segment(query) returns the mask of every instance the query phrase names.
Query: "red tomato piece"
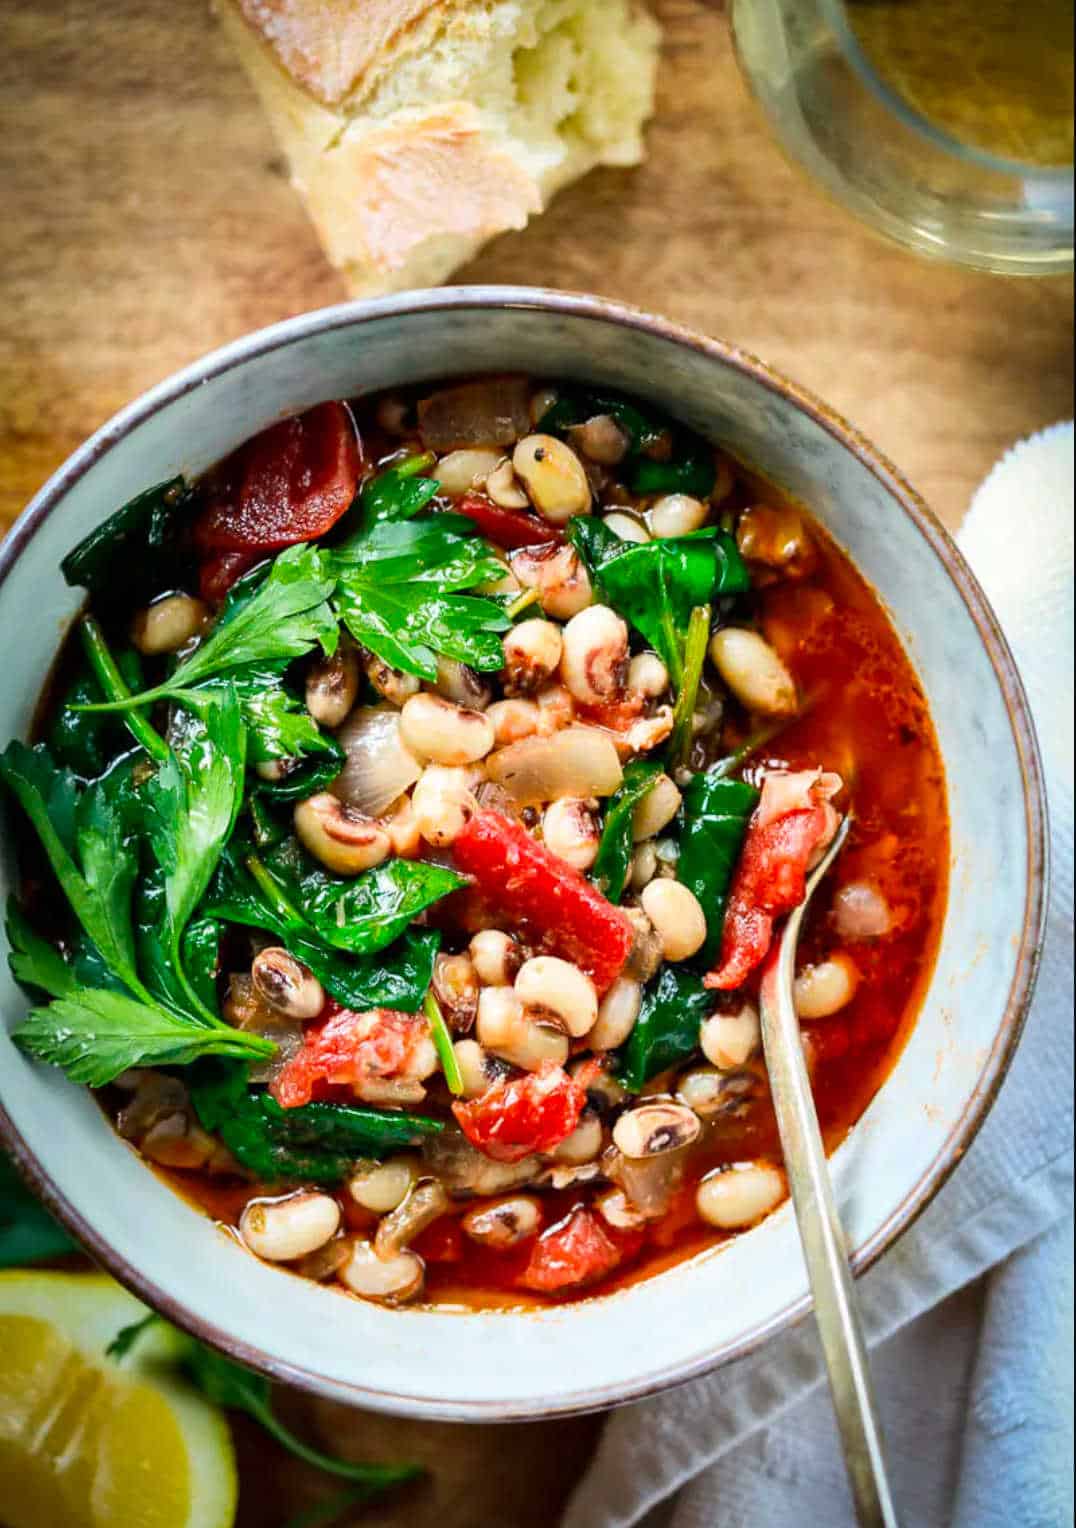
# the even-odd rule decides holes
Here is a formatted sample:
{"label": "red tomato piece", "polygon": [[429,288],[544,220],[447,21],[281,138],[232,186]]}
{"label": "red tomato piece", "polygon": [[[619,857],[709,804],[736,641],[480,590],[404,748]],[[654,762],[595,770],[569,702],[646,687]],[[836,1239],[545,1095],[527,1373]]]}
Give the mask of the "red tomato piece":
{"label": "red tomato piece", "polygon": [[504,1162],[517,1162],[534,1153],[550,1151],[575,1130],[586,1102],[586,1093],[556,1064],[548,1061],[539,1071],[496,1082],[477,1099],[452,1104],[453,1112],[464,1133],[473,1145],[491,1159]]}
{"label": "red tomato piece", "polygon": [[[350,411],[340,402],[328,402],[270,427],[239,448],[221,467],[211,500],[194,525],[194,545],[209,566],[203,574],[203,592],[218,591],[226,573],[220,561],[222,553],[263,554],[324,535],[348,509],[355,498],[362,466],[361,446]],[[240,574],[232,570],[231,581]]]}
{"label": "red tomato piece", "polygon": [[474,877],[478,891],[496,911],[501,922],[522,928],[549,952],[575,963],[590,976],[600,995],[606,991],[622,970],[635,940],[628,916],[615,907],[578,872],[533,839],[525,827],[490,809],[474,816],[456,840],[453,850],[458,868]]}
{"label": "red tomato piece", "polygon": [[621,1262],[621,1251],[606,1233],[596,1217],[586,1210],[578,1207],[565,1219],[545,1232],[535,1244],[528,1264],[519,1281],[522,1287],[541,1293],[552,1293],[593,1283],[611,1273]]}
{"label": "red tomato piece", "polygon": [[755,820],[749,827],[741,857],[734,876],[725,919],[721,952],[717,966],[705,979],[706,987],[729,991],[740,986],[765,957],[772,942],[774,919],[795,907],[804,898],[807,862],[830,828],[830,817],[824,805],[795,811],[759,826]]}
{"label": "red tomato piece", "polygon": [[522,511],[503,508],[482,495],[470,494],[460,498],[454,505],[455,510],[474,521],[480,532],[492,542],[507,550],[548,543],[563,544],[565,538],[562,531],[536,515]]}
{"label": "red tomato piece", "polygon": [[300,1050],[290,1058],[270,1086],[272,1095],[284,1109],[305,1105],[315,1098],[331,1097],[330,1089],[345,1086],[360,1090],[364,1083],[392,1077],[404,1068],[417,1041],[428,1031],[427,1021],[420,1016],[384,1009],[360,1013],[341,1008],[330,999],[320,1016],[306,1026]]}

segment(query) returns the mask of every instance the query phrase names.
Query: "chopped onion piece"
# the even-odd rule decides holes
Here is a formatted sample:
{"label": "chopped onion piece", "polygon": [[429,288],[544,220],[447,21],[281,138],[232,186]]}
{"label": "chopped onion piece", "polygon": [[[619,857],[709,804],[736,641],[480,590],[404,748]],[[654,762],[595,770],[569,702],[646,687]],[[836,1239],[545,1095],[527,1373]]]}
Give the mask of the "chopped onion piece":
{"label": "chopped onion piece", "polygon": [[489,779],[502,787],[518,805],[528,805],[553,801],[565,797],[609,797],[621,786],[623,775],[616,748],[608,733],[598,727],[570,726],[548,737],[532,736],[510,745],[489,756],[486,762]]}
{"label": "chopped onion piece", "polygon": [[484,379],[437,391],[418,403],[419,430],[426,447],[441,452],[478,447],[508,447],[530,431],[529,386],[525,378],[510,376]]}
{"label": "chopped onion piece", "polygon": [[337,798],[364,815],[376,818],[381,816],[418,780],[423,768],[401,741],[399,730],[399,711],[390,706],[356,708],[335,735],[347,753],[347,762],[330,789]]}

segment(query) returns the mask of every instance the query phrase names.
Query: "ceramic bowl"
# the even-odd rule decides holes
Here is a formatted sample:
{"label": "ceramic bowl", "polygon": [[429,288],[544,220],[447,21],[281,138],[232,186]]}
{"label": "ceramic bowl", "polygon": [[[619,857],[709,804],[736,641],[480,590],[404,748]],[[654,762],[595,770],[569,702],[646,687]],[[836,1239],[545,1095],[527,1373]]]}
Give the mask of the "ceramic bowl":
{"label": "ceramic bowl", "polygon": [[[0,738],[26,734],[41,686],[80,597],[60,578],[60,557],[119,504],[162,478],[200,472],[271,421],[320,401],[453,374],[510,369],[611,384],[647,398],[752,463],[808,504],[880,592],[929,698],[947,771],[952,834],[951,891],[938,961],[920,1019],[889,1079],[832,1162],[840,1206],[857,1271],[871,1265],[918,1214],[963,1154],[995,1095],[1017,1042],[1034,977],[1043,905],[1043,801],[1034,739],[1018,675],[986,601],[949,537],[891,466],[825,407],[741,351],[601,300],[527,289],[438,290],[334,308],[282,323],[210,355],[125,409],[79,450],[35,498],[0,553],[0,640],[7,676],[0,695]],[[731,1243],[611,1296],[525,1313],[388,1310],[296,1278],[256,1260],[158,1180],[108,1126],[89,1093],[18,1053],[7,1034],[27,1004],[3,966],[0,978],[0,1121],[4,1141],[53,1212],[118,1279],[175,1322],[255,1368],[333,1398],[396,1413],[447,1419],[512,1419],[583,1411],[644,1395],[739,1356],[794,1322],[808,1307],[807,1281],[790,1206]],[[10,890],[12,867],[8,850],[0,890]]]}

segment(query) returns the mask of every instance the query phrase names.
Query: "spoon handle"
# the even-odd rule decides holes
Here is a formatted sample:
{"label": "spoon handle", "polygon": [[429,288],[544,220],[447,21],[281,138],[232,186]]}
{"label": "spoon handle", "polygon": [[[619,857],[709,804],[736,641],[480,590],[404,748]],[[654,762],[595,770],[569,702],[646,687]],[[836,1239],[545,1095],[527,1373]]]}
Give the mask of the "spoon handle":
{"label": "spoon handle", "polygon": [[800,923],[811,893],[843,841],[842,833],[812,877],[803,903],[791,914],[783,932],[778,957],[763,979],[760,1008],[765,1055],[790,1187],[813,1295],[816,1319],[859,1524],[900,1528],[888,1484],[880,1426],[843,1231],[839,1220],[803,1052],[792,984]]}

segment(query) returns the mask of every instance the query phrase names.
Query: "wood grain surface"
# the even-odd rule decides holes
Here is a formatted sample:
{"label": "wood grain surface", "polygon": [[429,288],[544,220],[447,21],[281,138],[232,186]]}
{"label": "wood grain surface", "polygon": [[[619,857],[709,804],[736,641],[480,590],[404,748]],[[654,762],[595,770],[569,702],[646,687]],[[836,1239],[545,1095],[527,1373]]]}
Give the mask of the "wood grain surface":
{"label": "wood grain surface", "polygon": [[[251,329],[339,299],[344,291],[317,245],[248,85],[200,0],[23,0],[0,17],[0,527],[8,523],[66,455],[112,412],[187,361]],[[990,465],[1015,438],[1072,413],[1072,282],[1015,283],[930,265],[875,241],[782,161],[738,78],[722,14],[693,0],[656,0],[666,31],[659,105],[646,166],[631,172],[599,172],[564,193],[534,227],[496,242],[462,278],[587,289],[660,311],[751,349],[821,395],[856,422],[903,468],[952,527]],[[413,1528],[540,1528],[553,1524],[597,1437],[594,1419],[500,1430],[404,1424],[286,1395],[281,1402],[296,1425],[353,1457],[418,1458],[431,1465],[431,1479],[395,1502],[352,1513],[352,1522]],[[271,1527],[334,1491],[331,1483],[281,1455],[242,1423],[237,1428],[244,1471],[241,1528]]]}

